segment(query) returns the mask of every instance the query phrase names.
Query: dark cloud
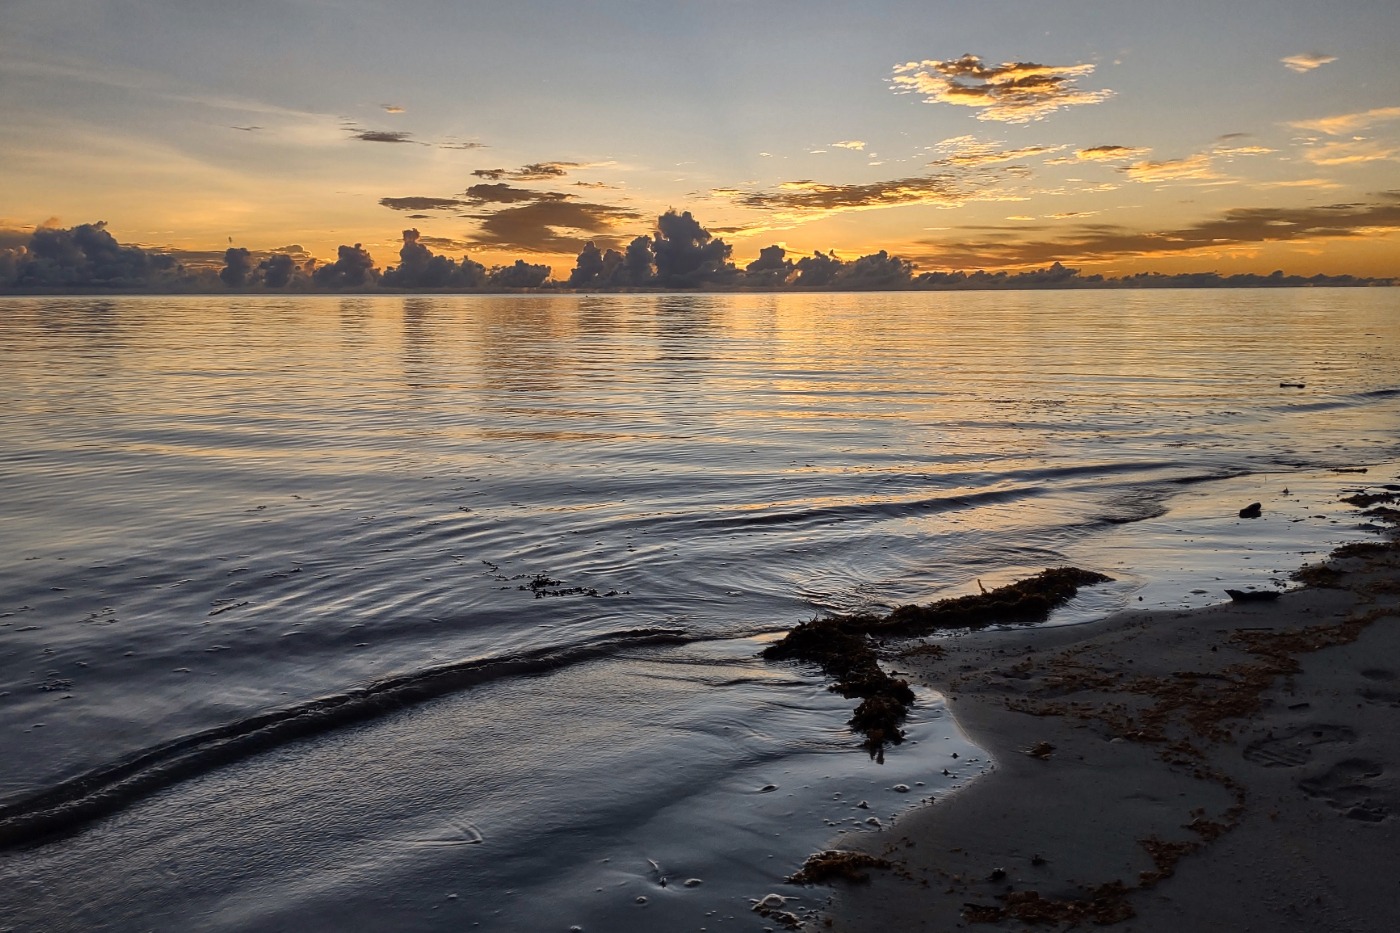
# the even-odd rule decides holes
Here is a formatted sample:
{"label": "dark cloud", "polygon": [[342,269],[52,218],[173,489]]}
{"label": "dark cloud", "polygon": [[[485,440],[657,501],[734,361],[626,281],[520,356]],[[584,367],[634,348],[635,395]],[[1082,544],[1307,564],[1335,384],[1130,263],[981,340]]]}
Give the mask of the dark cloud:
{"label": "dark cloud", "polygon": [[384,143],[396,143],[419,144],[412,137],[411,133],[403,131],[357,130],[351,133],[351,138],[362,141]]}
{"label": "dark cloud", "polygon": [[477,202],[499,203],[503,204],[524,203],[543,201],[560,201],[574,199],[574,195],[556,192],[544,192],[514,187],[504,183],[473,185],[466,190],[465,195]]}
{"label": "dark cloud", "polygon": [[252,255],[246,248],[236,247],[230,247],[224,253],[224,267],[219,274],[220,280],[226,285],[233,287],[241,287],[247,283],[254,269]]}
{"label": "dark cloud", "polygon": [[502,209],[486,216],[472,242],[473,247],[496,249],[518,249],[530,252],[561,253],[577,253],[588,240],[602,238],[624,222],[639,220],[643,215],[631,210],[613,206],[565,200],[542,200]]}
{"label": "dark cloud", "polygon": [[457,199],[434,197],[411,196],[409,197],[384,197],[379,200],[379,205],[395,210],[410,211],[442,210],[460,206],[465,202]]}
{"label": "dark cloud", "polygon": [[1222,216],[1175,229],[1145,232],[1108,224],[1083,224],[1057,240],[1016,240],[1017,228],[1009,228],[991,239],[950,244],[924,241],[937,250],[928,257],[929,264],[955,267],[1016,266],[1040,264],[1057,260],[1082,262],[1167,255],[1210,249],[1224,249],[1234,245],[1299,242],[1322,238],[1350,238],[1366,236],[1377,230],[1400,230],[1400,192],[1388,192],[1372,204],[1352,203],[1300,208],[1241,208],[1225,212]]}
{"label": "dark cloud", "polygon": [[95,286],[103,287],[146,287],[171,281],[180,275],[180,268],[172,256],[136,246],[122,245],[107,231],[105,221],[69,228],[41,227],[33,231],[23,252],[14,263],[16,270],[14,284],[23,287]]}
{"label": "dark cloud", "polygon": [[379,275],[367,250],[357,243],[353,246],[342,245],[338,247],[338,257],[336,261],[316,269],[313,275],[314,282],[319,286],[334,288],[361,287],[372,284],[378,280]]}
{"label": "dark cloud", "polygon": [[732,247],[706,231],[690,212],[678,213],[670,209],[658,218],[656,233],[652,243],[657,282],[664,287],[692,287],[731,278],[735,275],[734,267],[728,261]]}
{"label": "dark cloud", "polygon": [[499,181],[503,179],[523,182],[556,180],[567,176],[571,170],[585,166],[581,163],[564,161],[552,161],[527,164],[516,170],[508,170],[500,168],[473,170],[472,175],[494,181]]}
{"label": "dark cloud", "polygon": [[[258,270],[262,275],[264,287],[272,289],[280,289],[287,288],[295,282],[300,282],[306,280],[306,268],[298,264],[295,257],[289,252],[275,252],[259,263]],[[300,248],[296,247],[296,252],[300,253]]]}
{"label": "dark cloud", "polygon": [[532,264],[517,259],[512,265],[492,269],[488,280],[492,286],[507,288],[538,288],[548,280],[552,269],[546,265]]}
{"label": "dark cloud", "polygon": [[418,242],[421,233],[416,229],[409,229],[402,232],[403,243],[400,252],[400,266],[386,269],[381,280],[387,286],[417,287],[422,286],[442,286],[450,280],[452,269],[444,257],[436,256],[424,245]]}
{"label": "dark cloud", "polygon": [[805,180],[787,182],[773,190],[734,194],[733,201],[741,206],[768,211],[780,211],[800,214],[825,213],[926,203],[956,205],[968,199],[972,192],[965,181],[951,174],[940,174],[858,184],[834,185]]}
{"label": "dark cloud", "polygon": [[757,285],[781,285],[795,272],[794,262],[786,258],[786,250],[781,245],[774,245],[760,249],[760,256],[745,267],[745,283]]}

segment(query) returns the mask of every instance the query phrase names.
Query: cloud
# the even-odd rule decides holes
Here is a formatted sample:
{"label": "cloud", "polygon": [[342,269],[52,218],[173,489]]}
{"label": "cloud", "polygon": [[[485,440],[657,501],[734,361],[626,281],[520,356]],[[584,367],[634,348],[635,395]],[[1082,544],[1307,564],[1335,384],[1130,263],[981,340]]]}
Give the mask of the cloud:
{"label": "cloud", "polygon": [[382,206],[395,210],[406,211],[420,211],[449,209],[465,204],[461,200],[450,198],[412,196],[408,197],[385,197],[380,199],[378,203]]}
{"label": "cloud", "polygon": [[1336,166],[1388,160],[1395,158],[1398,150],[1386,147],[1372,141],[1359,141],[1333,142],[1310,148],[1304,152],[1304,158],[1315,165],[1324,166]]}
{"label": "cloud", "polygon": [[475,184],[466,190],[466,196],[477,202],[508,204],[544,201],[558,201],[574,199],[574,195],[555,192],[544,192],[514,187],[504,183]]}
{"label": "cloud", "polygon": [[403,144],[407,143],[418,144],[416,140],[412,140],[410,132],[402,131],[356,130],[351,133],[351,138],[368,142]]}
{"label": "cloud", "polygon": [[511,249],[545,253],[577,253],[590,238],[606,243],[605,236],[613,232],[620,224],[641,219],[643,215],[629,209],[614,206],[567,200],[541,200],[501,209],[487,215],[469,244],[476,248]]}
{"label": "cloud", "polygon": [[1305,73],[1337,60],[1336,56],[1330,56],[1314,52],[1312,53],[1301,53],[1288,56],[1280,60],[1288,69],[1297,73]]}
{"label": "cloud", "polygon": [[380,106],[386,113],[393,114],[401,114],[405,112],[405,108],[402,106],[394,104],[384,104]]}
{"label": "cloud", "polygon": [[1400,119],[1400,107],[1385,107],[1357,113],[1345,114],[1311,120],[1289,122],[1290,127],[1332,135],[1348,135],[1379,123]]}
{"label": "cloud", "polygon": [[921,204],[957,205],[965,202],[973,195],[964,181],[950,174],[912,177],[859,184],[834,185],[805,180],[784,182],[775,189],[733,195],[733,201],[740,206],[795,216],[833,213]]}
{"label": "cloud", "polygon": [[1061,151],[1066,147],[1031,146],[1012,149],[1000,149],[996,147],[1001,144],[975,141],[970,137],[959,137],[940,144],[941,148],[953,153],[928,164],[935,166],[943,166],[948,165],[970,167],[1003,163],[1055,153]]}
{"label": "cloud", "polygon": [[976,56],[968,54],[953,60],[925,60],[896,66],[891,81],[896,92],[919,94],[926,103],[943,103],[981,109],[977,119],[1011,123],[1024,123],[1042,119],[1054,112],[1067,107],[1101,103],[1114,95],[1112,90],[1091,91],[1078,88],[1076,79],[1093,73],[1095,65],[1050,66],[1024,62],[1011,62],[989,67]]}
{"label": "cloud", "polygon": [[1388,192],[1372,203],[1347,203],[1316,207],[1288,208],[1240,208],[1192,225],[1162,231],[1142,231],[1109,224],[1082,224],[1061,239],[1026,241],[1016,239],[1024,230],[1010,226],[985,239],[952,244],[925,241],[925,245],[937,248],[926,260],[931,265],[952,268],[994,267],[1036,265],[1053,261],[1087,262],[1169,255],[1201,251],[1213,251],[1265,243],[1303,242],[1327,238],[1350,238],[1400,230],[1400,192]]}
{"label": "cloud", "polygon": [[571,170],[590,167],[590,164],[564,161],[551,161],[527,164],[516,170],[509,170],[498,168],[476,170],[472,172],[473,176],[487,179],[491,181],[499,181],[504,179],[523,182],[556,180],[567,176]]}
{"label": "cloud", "polygon": [[857,140],[845,140],[831,143],[833,147],[859,151],[864,150],[867,144],[865,141]]}
{"label": "cloud", "polygon": [[1073,154],[1073,161],[1087,162],[1104,161],[1113,161],[1129,159],[1140,159],[1149,154],[1151,150],[1143,147],[1134,147],[1119,145],[1101,145],[1078,150]]}
{"label": "cloud", "polygon": [[1185,158],[1157,161],[1142,161],[1130,164],[1122,169],[1134,182],[1151,182],[1193,180],[1212,180],[1220,178],[1211,165],[1210,155],[1205,154],[1196,154]]}

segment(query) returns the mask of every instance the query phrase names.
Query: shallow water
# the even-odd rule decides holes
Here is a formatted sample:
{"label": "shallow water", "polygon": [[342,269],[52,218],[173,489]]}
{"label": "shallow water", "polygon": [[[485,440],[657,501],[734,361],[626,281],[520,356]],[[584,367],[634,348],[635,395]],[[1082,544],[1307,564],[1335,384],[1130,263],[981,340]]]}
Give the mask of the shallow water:
{"label": "shallow water", "polygon": [[[945,790],[943,747],[961,743],[929,698],[906,744],[881,767],[865,760],[842,723],[850,707],[809,672],[758,662],[754,639],[816,614],[935,599],[1066,562],[1111,572],[1120,582],[1080,598],[1061,621],[1132,605],[1187,606],[1222,600],[1224,586],[1275,586],[1311,553],[1366,533],[1335,495],[1348,484],[1393,480],[1400,439],[1400,292],[1320,290],[969,294],[19,299],[0,300],[0,476],[0,805],[171,739],[352,691],[382,679],[475,660],[488,672],[467,689],[206,771],[56,844],[0,858],[0,913],[52,928],[171,926],[340,928],[349,916],[391,929],[753,926],[745,898],[762,896],[848,818],[856,793],[896,804]],[[685,636],[687,644],[652,646],[619,633],[662,629]],[[558,660],[525,672],[506,662],[543,652]],[[1248,501],[1266,502],[1263,520],[1234,517]],[[1326,471],[1369,463],[1366,476]]]}

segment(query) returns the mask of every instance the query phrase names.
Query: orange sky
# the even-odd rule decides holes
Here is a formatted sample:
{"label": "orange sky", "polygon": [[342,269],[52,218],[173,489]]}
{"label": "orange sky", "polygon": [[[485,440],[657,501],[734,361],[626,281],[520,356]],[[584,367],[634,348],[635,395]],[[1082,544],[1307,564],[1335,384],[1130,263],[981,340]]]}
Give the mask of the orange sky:
{"label": "orange sky", "polygon": [[648,232],[664,209],[690,210],[745,263],[774,242],[796,253],[835,249],[844,259],[886,248],[926,270],[1029,268],[1057,262],[1111,275],[1147,270],[1400,276],[1400,65],[1391,48],[1400,30],[1400,3],[1353,0],[1336,9],[1303,0],[1157,3],[1068,0],[1059,3],[757,2],[705,0],[668,9],[615,0],[588,6],[526,1],[503,9],[430,2],[259,3],[220,10],[166,0],[100,6],[72,0],[15,0],[0,38],[1,246],[16,244],[37,225],[106,221],[117,239],[150,247],[216,252],[231,244],[261,251],[296,245],[324,260],[342,243],[364,242],[380,266],[396,262],[401,230],[415,226],[433,251],[494,264],[524,257],[566,275],[583,241],[615,246]]}

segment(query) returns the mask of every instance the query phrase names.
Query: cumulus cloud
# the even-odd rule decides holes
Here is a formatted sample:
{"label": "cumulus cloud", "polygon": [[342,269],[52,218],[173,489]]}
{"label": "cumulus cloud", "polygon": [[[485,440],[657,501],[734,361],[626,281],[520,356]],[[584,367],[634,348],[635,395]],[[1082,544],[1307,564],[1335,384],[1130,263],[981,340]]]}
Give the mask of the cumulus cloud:
{"label": "cumulus cloud", "polygon": [[859,140],[845,140],[832,143],[830,145],[837,148],[859,151],[863,151],[866,148],[867,142]]}
{"label": "cumulus cloud", "polygon": [[132,245],[122,245],[106,228],[106,222],[96,222],[65,229],[44,224],[33,231],[27,243],[13,258],[16,285],[46,287],[90,286],[106,287],[136,287],[149,286],[178,276],[181,270],[171,255]]}
{"label": "cumulus cloud", "polygon": [[248,249],[239,247],[230,247],[224,253],[224,267],[219,274],[220,280],[229,287],[240,287],[247,283],[254,270],[252,255]]}
{"label": "cumulus cloud", "polygon": [[368,251],[358,243],[353,246],[339,245],[337,260],[316,269],[313,275],[314,282],[319,286],[335,288],[346,288],[361,287],[372,284],[378,280],[379,274]]}
{"label": "cumulus cloud", "polygon": [[1240,208],[1189,226],[1159,231],[1141,231],[1110,224],[1082,224],[1059,239],[1027,241],[1016,239],[1021,229],[1008,227],[985,239],[951,244],[925,241],[937,251],[929,257],[930,264],[965,268],[1033,265],[1054,261],[1077,262],[1149,257],[1281,242],[1303,242],[1328,238],[1352,238],[1384,232],[1400,232],[1400,192],[1389,192],[1371,203],[1346,203],[1315,207],[1289,208]]}
{"label": "cumulus cloud", "polygon": [[1331,135],[1348,135],[1381,123],[1400,119],[1400,107],[1374,108],[1364,112],[1345,114],[1311,120],[1292,121],[1288,125],[1294,128]]}
{"label": "cumulus cloud", "polygon": [[1038,120],[1067,107],[1101,103],[1114,95],[1112,90],[1088,90],[1078,87],[1076,80],[1094,73],[1095,65],[1050,66],[1027,62],[1010,62],[997,65],[985,65],[979,57],[967,54],[958,59],[909,62],[895,67],[891,82],[897,92],[919,94],[926,103],[942,103],[980,109],[977,119],[1020,124]]}
{"label": "cumulus cloud", "polygon": [[1185,158],[1157,161],[1140,161],[1126,166],[1122,170],[1131,180],[1139,182],[1152,182],[1194,180],[1213,180],[1221,177],[1215,172],[1208,154],[1196,154]]}
{"label": "cumulus cloud", "polygon": [[384,197],[379,200],[379,205],[395,210],[410,211],[444,210],[460,206],[465,202],[458,199],[434,197],[411,196],[409,197]]}
{"label": "cumulus cloud", "polygon": [[678,213],[670,209],[658,218],[656,232],[651,246],[656,269],[656,279],[660,285],[672,287],[693,287],[704,283],[724,280],[735,275],[735,269],[728,261],[732,248],[721,239],[716,238],[699,223],[689,211]]}
{"label": "cumulus cloud", "polygon": [[1315,52],[1310,53],[1301,53],[1288,56],[1280,60],[1288,69],[1297,73],[1305,73],[1337,60],[1336,56],[1331,56]]}

